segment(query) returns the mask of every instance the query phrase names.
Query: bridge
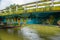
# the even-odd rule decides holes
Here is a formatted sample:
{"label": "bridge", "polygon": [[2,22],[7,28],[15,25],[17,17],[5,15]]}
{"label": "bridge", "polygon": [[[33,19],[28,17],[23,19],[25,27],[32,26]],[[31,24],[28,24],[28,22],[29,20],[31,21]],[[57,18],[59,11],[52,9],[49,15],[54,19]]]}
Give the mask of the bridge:
{"label": "bridge", "polygon": [[[30,24],[28,23],[33,24],[55,24],[53,25],[57,24],[57,23],[60,19],[60,1],[44,1],[40,2],[42,1],[36,1],[38,2],[34,2],[21,5],[17,5],[13,4],[15,5],[10,5],[10,6],[2,10],[0,10],[0,18],[1,20],[0,21],[6,24],[7,22],[8,25],[12,25],[17,26],[15,25],[20,25],[20,21],[21,23],[22,21],[27,24]],[[32,21],[29,21],[30,20]]]}
{"label": "bridge", "polygon": [[38,2],[34,2],[21,5],[12,5],[2,10],[0,10],[0,16],[4,16],[13,15],[26,14],[27,12],[27,14],[39,12],[59,12],[60,10],[60,1],[44,1],[40,2],[42,1],[36,1]]}

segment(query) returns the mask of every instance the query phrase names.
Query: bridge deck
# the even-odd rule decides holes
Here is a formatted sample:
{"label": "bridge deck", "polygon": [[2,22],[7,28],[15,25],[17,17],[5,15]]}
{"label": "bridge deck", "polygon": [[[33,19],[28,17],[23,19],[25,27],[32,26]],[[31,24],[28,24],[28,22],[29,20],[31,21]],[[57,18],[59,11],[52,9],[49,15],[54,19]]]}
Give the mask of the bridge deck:
{"label": "bridge deck", "polygon": [[10,8],[6,9],[5,8],[1,14],[0,12],[0,16],[4,16],[8,15],[17,14],[29,13],[38,12],[50,12],[54,11],[52,12],[60,11],[60,2],[58,1],[54,1],[53,3],[50,1],[46,2],[40,2],[31,4],[30,2],[30,4],[26,4],[21,6],[21,4],[18,8],[18,6],[13,6]]}

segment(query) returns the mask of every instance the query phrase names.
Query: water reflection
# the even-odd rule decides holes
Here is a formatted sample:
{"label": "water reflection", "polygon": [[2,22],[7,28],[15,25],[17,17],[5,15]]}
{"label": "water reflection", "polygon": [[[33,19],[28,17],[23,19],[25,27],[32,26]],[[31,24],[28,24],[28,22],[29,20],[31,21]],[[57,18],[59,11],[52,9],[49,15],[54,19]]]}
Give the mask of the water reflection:
{"label": "water reflection", "polygon": [[41,40],[41,39],[35,31],[27,27],[25,27],[19,30],[11,29],[4,29],[0,30],[0,39],[3,40]]}
{"label": "water reflection", "polygon": [[23,40],[23,38],[21,32],[19,35],[16,30],[12,29],[6,29],[8,30],[4,29],[0,29],[0,40]]}

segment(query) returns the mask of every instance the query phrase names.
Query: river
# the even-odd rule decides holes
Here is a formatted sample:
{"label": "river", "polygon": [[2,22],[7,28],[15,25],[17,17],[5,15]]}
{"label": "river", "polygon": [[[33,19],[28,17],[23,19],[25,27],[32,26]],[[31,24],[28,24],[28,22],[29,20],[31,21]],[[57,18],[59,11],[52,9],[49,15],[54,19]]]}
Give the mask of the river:
{"label": "river", "polygon": [[31,29],[27,27],[25,27],[20,30],[14,32],[14,30],[12,29],[7,29],[9,30],[4,29],[0,29],[0,40],[42,40],[38,35],[36,31]]}

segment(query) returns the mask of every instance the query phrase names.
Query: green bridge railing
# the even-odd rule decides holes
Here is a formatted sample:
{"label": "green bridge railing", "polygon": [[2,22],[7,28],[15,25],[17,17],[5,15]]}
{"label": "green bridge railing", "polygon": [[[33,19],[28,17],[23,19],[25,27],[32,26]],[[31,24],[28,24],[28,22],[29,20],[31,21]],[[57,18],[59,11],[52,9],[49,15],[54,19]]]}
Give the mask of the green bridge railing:
{"label": "green bridge railing", "polygon": [[4,16],[8,15],[17,14],[29,13],[36,12],[49,12],[54,11],[52,12],[56,11],[54,12],[59,11],[60,11],[60,2],[58,1],[51,1],[43,2],[37,1],[39,2],[30,3],[22,5],[11,5],[11,6],[6,8],[6,9],[0,11],[0,16]]}

